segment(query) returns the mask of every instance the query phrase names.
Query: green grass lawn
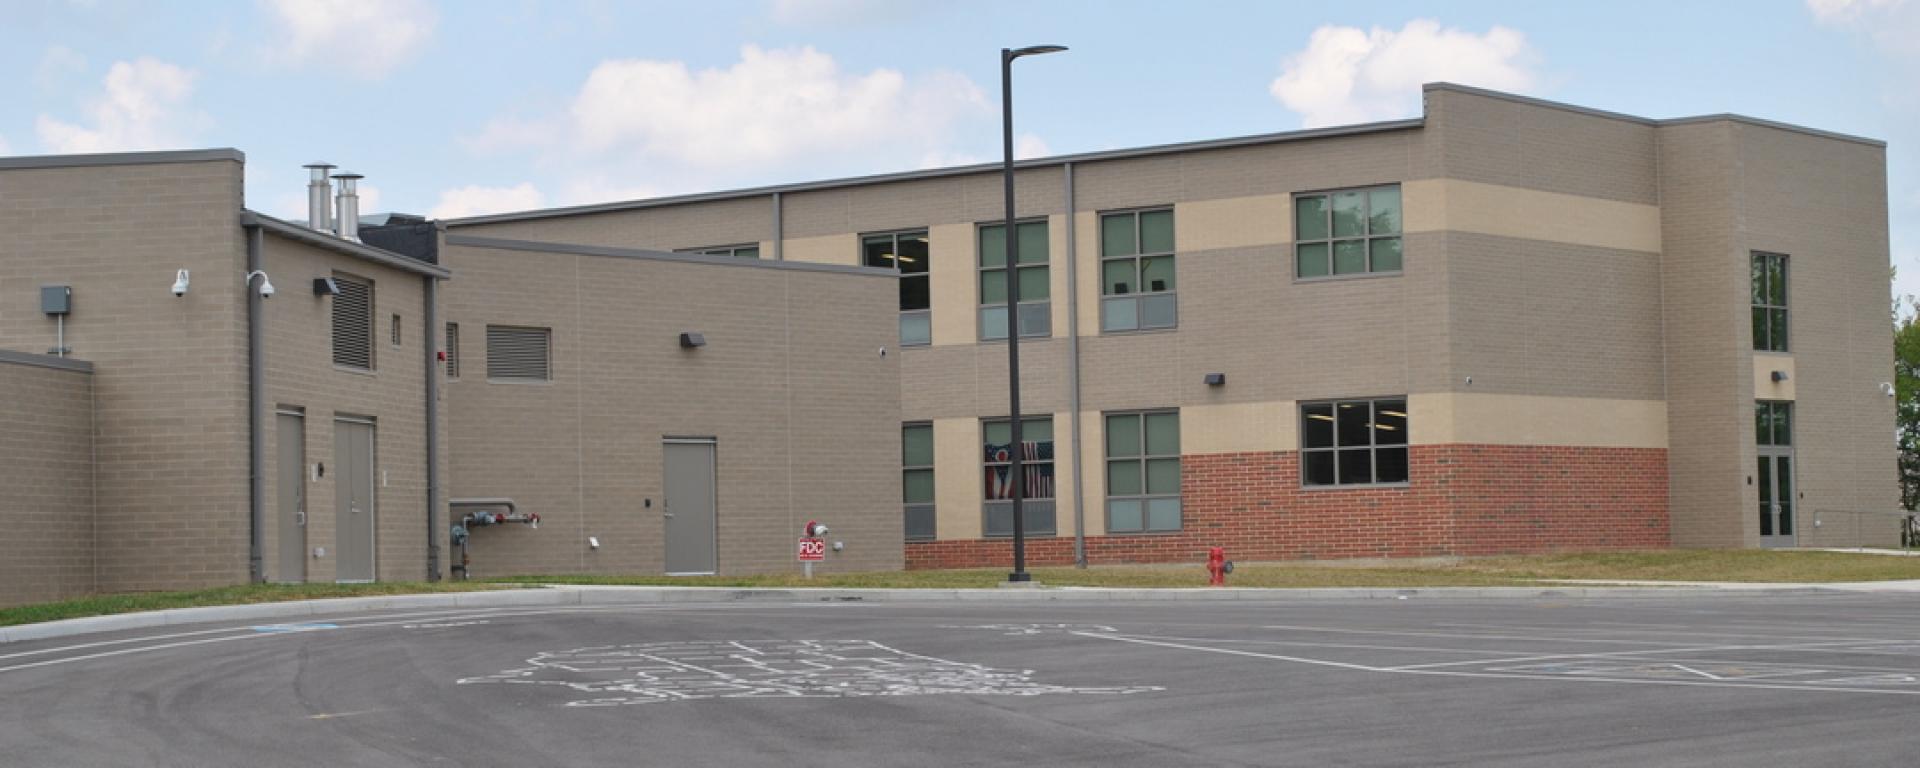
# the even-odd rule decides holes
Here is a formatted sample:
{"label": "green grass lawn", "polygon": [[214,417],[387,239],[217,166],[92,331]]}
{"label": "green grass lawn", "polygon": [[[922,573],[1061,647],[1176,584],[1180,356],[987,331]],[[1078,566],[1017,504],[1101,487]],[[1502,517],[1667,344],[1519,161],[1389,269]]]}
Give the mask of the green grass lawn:
{"label": "green grass lawn", "polygon": [[383,582],[366,584],[269,584],[232,586],[193,591],[97,595],[55,602],[0,608],[0,627],[82,617],[200,606],[233,605],[329,598],[509,589],[514,586],[481,582]]}
{"label": "green grass lawn", "polygon": [[[1229,585],[1243,587],[1375,587],[1534,586],[1560,579],[1812,583],[1920,579],[1920,558],[1816,551],[1720,550],[1658,550],[1473,558],[1448,563],[1337,562],[1242,563],[1229,578]],[[932,571],[823,573],[808,581],[795,573],[748,576],[669,577],[658,575],[554,575],[510,577],[481,582],[270,585],[236,586],[189,592],[102,595],[57,602],[0,609],[0,626],[157,609],[341,597],[500,589],[536,584],[652,585],[752,588],[817,587],[852,588],[993,588],[1005,578],[1007,568]],[[1104,566],[1087,569],[1033,568],[1034,579],[1048,586],[1147,587],[1194,587],[1206,585],[1207,575],[1202,563],[1181,565]]]}

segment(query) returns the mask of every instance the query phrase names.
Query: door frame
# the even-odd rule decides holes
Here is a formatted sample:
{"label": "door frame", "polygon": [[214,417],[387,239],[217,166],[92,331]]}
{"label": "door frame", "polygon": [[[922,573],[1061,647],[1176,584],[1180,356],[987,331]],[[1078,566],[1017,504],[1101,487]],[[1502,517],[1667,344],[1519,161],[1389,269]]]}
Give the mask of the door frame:
{"label": "door frame", "polygon": [[[310,519],[311,513],[309,502],[307,450],[305,442],[307,423],[305,410],[295,406],[278,406],[275,411],[276,421],[276,448],[284,444],[285,434],[279,427],[279,417],[285,416],[297,419],[300,425],[298,486],[296,490],[296,514],[299,518],[298,533],[299,541],[298,578],[292,581],[286,579],[287,566],[285,551],[290,526],[283,520],[276,520],[276,527],[286,526],[278,531],[277,542],[280,558],[278,583],[304,583],[308,580],[307,553],[310,542],[307,523]],[[276,514],[278,505],[276,498]]]}
{"label": "door frame", "polygon": [[367,500],[368,512],[367,558],[370,577],[365,579],[344,579],[339,576],[338,543],[340,532],[344,529],[339,520],[335,520],[336,566],[335,583],[374,583],[378,581],[378,494],[379,484],[376,475],[378,465],[377,454],[377,421],[372,417],[339,414],[334,415],[336,441],[340,435],[339,424],[348,423],[367,427],[369,437],[367,467],[369,496]]}
{"label": "door frame", "polygon": [[[1795,495],[1798,490],[1797,474],[1799,467],[1795,445],[1767,445],[1757,447],[1757,458],[1769,462],[1770,466],[1767,479],[1772,485],[1770,491],[1773,500],[1769,511],[1776,534],[1759,534],[1759,545],[1763,548],[1793,548],[1798,546],[1798,534],[1802,517]],[[1781,496],[1781,475],[1778,462],[1779,458],[1787,458],[1789,469],[1786,479],[1786,490],[1792,533],[1779,534],[1780,524],[1779,507],[1783,500]]]}
{"label": "door frame", "polygon": [[[662,545],[662,571],[664,575],[675,576],[717,575],[719,562],[718,535],[718,472],[717,437],[685,437],[667,436],[662,439],[662,496],[663,506]],[[694,571],[670,571],[666,570],[667,548],[671,545],[667,530],[672,518],[664,517],[671,511],[666,509],[666,488],[670,478],[666,471],[666,454],[668,445],[702,445],[708,448],[710,475],[709,498],[713,513],[709,516],[709,539],[712,543],[711,569]]]}

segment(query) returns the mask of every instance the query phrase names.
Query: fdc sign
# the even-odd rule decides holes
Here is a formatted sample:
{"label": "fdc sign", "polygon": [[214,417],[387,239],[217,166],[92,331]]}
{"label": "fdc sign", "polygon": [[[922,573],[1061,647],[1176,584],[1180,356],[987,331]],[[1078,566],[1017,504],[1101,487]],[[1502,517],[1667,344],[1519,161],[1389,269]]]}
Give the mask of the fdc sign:
{"label": "fdc sign", "polygon": [[823,561],[825,557],[826,546],[823,539],[815,537],[803,537],[798,540],[798,561],[809,562]]}

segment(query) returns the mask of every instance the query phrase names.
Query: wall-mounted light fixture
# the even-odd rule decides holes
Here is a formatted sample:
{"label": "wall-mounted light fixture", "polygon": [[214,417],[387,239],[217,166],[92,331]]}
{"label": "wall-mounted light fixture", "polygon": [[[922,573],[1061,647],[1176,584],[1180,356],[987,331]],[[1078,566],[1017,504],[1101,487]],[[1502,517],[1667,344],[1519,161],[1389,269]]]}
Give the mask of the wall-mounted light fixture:
{"label": "wall-mounted light fixture", "polygon": [[1775,370],[1771,372],[1771,381],[1777,383],[1787,381],[1789,378],[1788,372],[1781,370]]}
{"label": "wall-mounted light fixture", "polygon": [[1891,382],[1883,382],[1879,385],[1883,394],[1889,397],[1892,397],[1896,395],[1896,389]]}
{"label": "wall-mounted light fixture", "polygon": [[176,297],[183,297],[188,291],[190,283],[190,278],[189,271],[185,269],[177,270],[176,279],[172,285],[171,290],[172,294]]}
{"label": "wall-mounted light fixture", "polygon": [[1224,373],[1207,373],[1204,377],[1204,382],[1207,386],[1214,387],[1224,386],[1226,382],[1226,377]]}
{"label": "wall-mounted light fixture", "polygon": [[313,279],[313,293],[317,296],[336,296],[340,294],[340,289],[337,282],[332,277],[323,277]]}
{"label": "wall-mounted light fixture", "polygon": [[702,347],[706,345],[706,341],[703,334],[698,332],[684,332],[679,335],[679,347],[690,349]]}

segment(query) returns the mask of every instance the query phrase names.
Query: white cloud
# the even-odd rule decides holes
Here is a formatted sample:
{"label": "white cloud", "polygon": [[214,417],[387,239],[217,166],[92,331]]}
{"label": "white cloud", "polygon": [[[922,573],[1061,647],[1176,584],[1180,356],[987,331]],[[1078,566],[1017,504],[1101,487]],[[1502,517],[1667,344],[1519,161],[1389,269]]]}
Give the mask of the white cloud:
{"label": "white cloud", "polygon": [[854,151],[873,152],[905,146],[920,147],[942,144],[953,121],[992,110],[981,90],[961,75],[938,73],[913,80],[892,69],[877,69],[864,74],[842,73],[832,57],[810,48],[765,50],[751,45],[742,48],[741,60],[729,68],[691,71],[683,62],[635,59],[604,61],[589,74],[569,112],[575,141],[587,152],[634,152],[694,168],[735,169],[785,161],[804,154]]}
{"label": "white cloud", "polygon": [[85,124],[66,122],[42,113],[35,122],[40,142],[46,149],[61,153],[80,153],[175,148],[187,145],[211,120],[188,104],[196,76],[194,72],[150,57],[114,63],[103,80],[101,96],[84,104]]}
{"label": "white cloud", "polygon": [[1028,159],[1048,156],[1050,150],[1046,142],[1036,135],[1029,133],[1016,137],[1014,154],[1016,159]]}
{"label": "white cloud", "polygon": [[264,4],[279,31],[269,57],[288,64],[320,64],[330,69],[338,65],[362,77],[373,78],[386,74],[430,41],[440,16],[428,0],[265,0]]}
{"label": "white cloud", "polygon": [[54,45],[47,48],[35,68],[34,80],[37,86],[44,90],[57,90],[71,78],[77,77],[85,72],[87,63],[85,57],[73,50],[61,45]]}
{"label": "white cloud", "polygon": [[[917,166],[921,169],[948,168],[982,164],[990,162],[1001,162],[1005,155],[999,154],[989,157],[966,152],[934,150],[922,155]],[[1030,133],[1016,136],[1014,154],[1016,161],[1047,156],[1050,151],[1047,144],[1036,135]]]}
{"label": "white cloud", "polygon": [[771,16],[778,23],[793,25],[826,25],[841,26],[896,22],[909,19],[932,7],[932,3],[921,0],[771,0]]}
{"label": "white cloud", "polygon": [[11,153],[11,148],[4,136],[0,136],[0,155],[5,155]]}
{"label": "white cloud", "polygon": [[1483,34],[1442,27],[1437,21],[1418,18],[1397,31],[1379,27],[1364,31],[1355,27],[1323,26],[1314,31],[1306,48],[1287,57],[1282,72],[1270,85],[1270,93],[1290,110],[1300,114],[1305,128],[1364,122],[1418,114],[1421,83],[1445,81],[1509,91],[1527,91],[1539,81],[1532,68],[1536,56],[1521,32],[1496,25]]}
{"label": "white cloud", "polygon": [[539,208],[545,204],[545,197],[532,184],[523,183],[510,187],[495,187],[472,185],[460,187],[443,191],[436,206],[427,213],[429,218],[446,219]]}
{"label": "white cloud", "polygon": [[1806,0],[1807,6],[1819,22],[1828,23],[1854,21],[1869,12],[1896,9],[1906,4],[1908,0]]}

